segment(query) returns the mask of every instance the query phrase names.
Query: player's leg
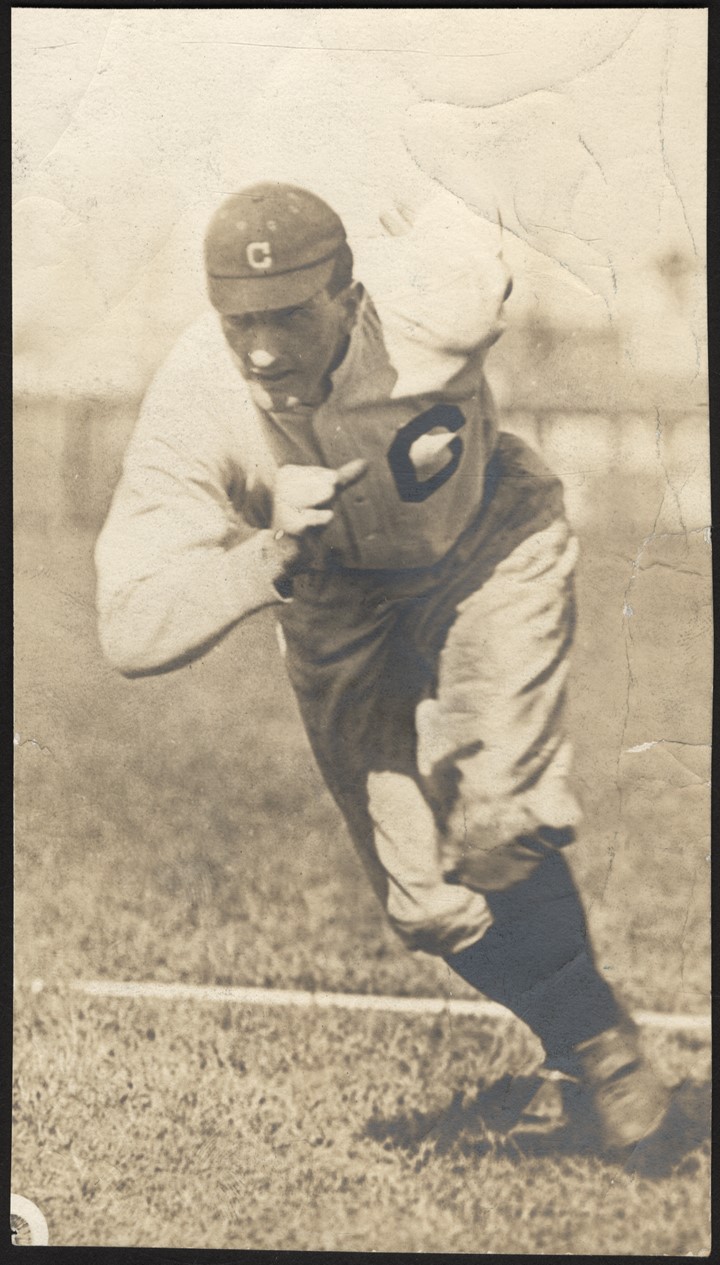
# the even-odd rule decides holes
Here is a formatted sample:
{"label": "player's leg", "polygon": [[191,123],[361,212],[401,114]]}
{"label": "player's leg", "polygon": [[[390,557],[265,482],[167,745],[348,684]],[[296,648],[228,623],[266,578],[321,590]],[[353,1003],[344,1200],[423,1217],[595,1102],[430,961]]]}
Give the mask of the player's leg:
{"label": "player's leg", "polygon": [[462,548],[436,567],[414,572],[374,572],[331,567],[296,577],[293,601],[279,611],[286,645],[286,665],[318,765],[345,818],[352,837],[392,925],[408,947],[438,954],[457,952],[475,942],[492,920],[482,894],[445,882],[439,855],[437,830],[426,783],[418,770],[416,720],[435,683],[438,657],[457,603],[478,586],[478,572],[487,580],[496,565],[533,532],[554,521],[563,510],[560,483],[519,440],[505,435],[486,473],[482,529],[469,531],[470,568]]}
{"label": "player's leg", "polygon": [[564,704],[574,623],[573,572],[577,548],[562,517],[523,540],[477,589],[461,599],[439,656],[436,697],[421,706],[420,760],[437,806],[447,879],[482,890],[493,916],[493,926],[478,944],[447,960],[484,992],[509,1005],[539,1034],[551,1058],[560,1061],[576,1043],[622,1020],[621,1009],[593,963],[583,909],[561,848],[571,841],[581,813],[568,784],[570,754],[564,726]]}
{"label": "player's leg", "polygon": [[286,665],[319,768],[343,814],[353,841],[392,925],[408,947],[436,952],[457,950],[476,941],[491,921],[484,897],[468,888],[446,884],[441,868],[434,815],[423,793],[416,760],[415,713],[420,700],[430,688],[430,665],[414,651],[407,625],[417,604],[423,601],[423,578],[333,570],[298,577],[292,602],[281,611],[286,651]]}
{"label": "player's leg", "polygon": [[[580,900],[567,861],[561,852],[549,852],[531,875],[502,891],[485,894],[494,919],[493,926],[475,945],[445,959],[453,970],[481,992],[508,1007],[538,1035],[546,1052],[546,1065],[572,1077],[585,1096],[575,1097],[575,1116],[591,1111],[591,1125],[608,1148],[633,1145],[653,1131],[662,1120],[669,1102],[668,1093],[643,1055],[637,1029],[597,969]],[[531,1104],[528,1117],[535,1113]]]}
{"label": "player's leg", "polygon": [[506,891],[485,893],[494,920],[491,929],[474,945],[446,959],[453,969],[483,993],[509,1007],[541,1038],[550,1065],[563,1070],[575,1071],[575,1046],[610,1028],[625,1023],[626,1017],[612,991],[597,969],[589,940],[583,908],[566,859],[560,852],[549,851],[531,875],[509,886]]}
{"label": "player's leg", "polygon": [[[484,893],[494,924],[475,944],[445,958],[450,966],[478,989],[509,1007],[537,1033],[552,1063],[577,1071],[593,1086],[607,1144],[619,1144],[643,1137],[663,1114],[668,1096],[641,1056],[636,1031],[595,965],[582,905],[562,849],[571,842],[581,813],[568,785],[569,749],[564,729],[564,702],[574,621],[572,582],[575,547],[562,518],[526,538],[486,576],[480,567],[475,573],[476,587],[460,597],[439,655],[436,697],[421,705],[420,759],[437,812],[447,878]],[[468,555],[463,578],[473,579],[474,561]]]}

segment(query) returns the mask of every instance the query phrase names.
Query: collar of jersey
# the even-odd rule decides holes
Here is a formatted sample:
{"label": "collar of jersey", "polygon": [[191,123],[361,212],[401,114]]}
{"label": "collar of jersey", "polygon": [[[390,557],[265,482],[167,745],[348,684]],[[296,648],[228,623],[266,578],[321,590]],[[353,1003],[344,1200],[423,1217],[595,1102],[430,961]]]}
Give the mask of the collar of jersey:
{"label": "collar of jersey", "polygon": [[370,296],[363,290],[347,352],[343,360],[332,375],[332,392],[323,406],[341,403],[343,409],[361,408],[390,396],[397,376],[391,363],[384,341],[382,327]]}

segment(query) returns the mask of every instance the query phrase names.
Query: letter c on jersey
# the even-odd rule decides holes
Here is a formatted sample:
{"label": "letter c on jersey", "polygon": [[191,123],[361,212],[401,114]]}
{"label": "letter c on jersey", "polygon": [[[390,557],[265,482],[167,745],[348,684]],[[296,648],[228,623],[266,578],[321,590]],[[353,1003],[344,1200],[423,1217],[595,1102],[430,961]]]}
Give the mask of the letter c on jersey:
{"label": "letter c on jersey", "polygon": [[413,419],[399,430],[388,451],[388,461],[401,500],[405,502],[422,502],[434,493],[452,476],[459,466],[463,451],[462,437],[456,436],[447,446],[452,458],[445,466],[426,480],[418,480],[410,455],[410,448],[417,439],[437,427],[441,427],[451,432],[458,432],[465,424],[465,417],[456,405],[438,404]]}
{"label": "letter c on jersey", "polygon": [[266,270],[272,267],[273,261],[271,254],[269,242],[251,242],[246,248],[246,256],[251,267],[258,270]]}

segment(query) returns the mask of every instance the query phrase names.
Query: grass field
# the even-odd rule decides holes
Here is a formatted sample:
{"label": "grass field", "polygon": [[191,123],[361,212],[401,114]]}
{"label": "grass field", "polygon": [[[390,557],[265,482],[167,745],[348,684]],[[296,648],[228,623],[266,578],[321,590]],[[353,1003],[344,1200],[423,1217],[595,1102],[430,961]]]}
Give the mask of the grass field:
{"label": "grass field", "polygon": [[[330,1013],[80,997],[67,992],[67,982],[84,978],[182,981],[451,997],[474,995],[427,955],[407,955],[386,926],[312,762],[280,664],[270,618],[258,617],[193,666],[152,680],[125,682],[102,662],[95,640],[90,533],[24,533],[16,541],[17,745],[15,1104],[12,1189],[36,1201],[48,1219],[51,1243],[411,1251],[692,1254],[707,1252],[707,1146],[697,1145],[672,1176],[649,1181],[587,1156],[517,1157],[501,1145],[510,1074],[531,1075],[539,1052],[524,1028],[472,1018]],[[703,1013],[708,998],[709,551],[702,535],[652,539],[638,563],[638,536],[650,535],[655,512],[630,480],[594,488],[607,513],[588,529],[580,578],[581,621],[572,709],[579,784],[588,824],[573,856],[603,970],[633,1008]],[[652,1032],[647,1038],[664,1077],[706,1086],[710,1058],[705,1036]],[[630,633],[622,611],[630,601],[635,613]]]}
{"label": "grass field", "polygon": [[[512,1112],[508,1076],[525,1071],[535,1054],[522,1030],[466,1019],[340,1014],[286,1016],[273,1010],[73,999],[52,994],[20,999],[17,1009],[18,1058],[14,1188],[31,1191],[50,1224],[52,1243],[336,1250],[698,1254],[707,1246],[707,1147],[685,1156],[672,1178],[649,1181],[584,1156],[520,1157],[503,1147],[502,1136]],[[697,1038],[655,1037],[652,1048],[665,1074],[674,1079],[691,1063],[698,1081],[708,1078],[708,1051]]]}

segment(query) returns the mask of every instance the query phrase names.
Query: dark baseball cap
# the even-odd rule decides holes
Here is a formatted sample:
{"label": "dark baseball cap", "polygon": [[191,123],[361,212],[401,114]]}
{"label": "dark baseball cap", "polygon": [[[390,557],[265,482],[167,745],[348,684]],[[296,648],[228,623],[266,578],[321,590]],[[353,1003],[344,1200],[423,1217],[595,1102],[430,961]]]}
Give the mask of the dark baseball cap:
{"label": "dark baseball cap", "polygon": [[205,239],[205,262],[209,296],[212,304],[219,312],[259,311],[285,308],[304,302],[325,287],[332,275],[338,252],[347,239],[340,217],[322,200],[305,189],[284,183],[268,182],[257,184],[230,196],[221,204],[210,222]]}

